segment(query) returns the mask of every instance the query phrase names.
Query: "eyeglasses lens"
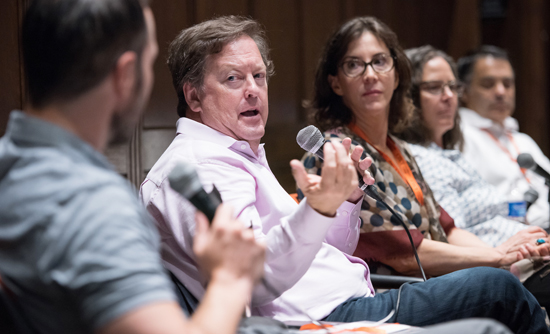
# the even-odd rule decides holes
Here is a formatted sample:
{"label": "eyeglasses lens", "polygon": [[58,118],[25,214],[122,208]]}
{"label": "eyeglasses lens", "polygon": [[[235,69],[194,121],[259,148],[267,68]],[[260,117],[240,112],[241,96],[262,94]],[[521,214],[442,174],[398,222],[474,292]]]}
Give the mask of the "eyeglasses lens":
{"label": "eyeglasses lens", "polygon": [[386,54],[376,54],[368,64],[362,60],[358,59],[350,59],[346,61],[342,64],[342,69],[345,74],[350,77],[356,77],[363,74],[366,70],[367,65],[368,67],[370,64],[374,71],[378,73],[384,73],[390,71],[393,67],[393,58]]}

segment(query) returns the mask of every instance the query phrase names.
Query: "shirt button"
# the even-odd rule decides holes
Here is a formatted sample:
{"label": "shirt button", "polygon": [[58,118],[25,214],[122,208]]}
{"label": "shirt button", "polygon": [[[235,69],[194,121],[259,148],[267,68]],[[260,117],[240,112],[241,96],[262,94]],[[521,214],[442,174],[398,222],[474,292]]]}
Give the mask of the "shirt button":
{"label": "shirt button", "polygon": [[353,211],[352,214],[354,216],[358,215],[357,214],[357,211]]}
{"label": "shirt button", "polygon": [[346,211],[342,211],[342,215],[344,216],[348,216],[348,212]]}
{"label": "shirt button", "polygon": [[246,145],[244,144],[242,144],[241,147],[242,150],[245,150],[246,149]]}
{"label": "shirt button", "polygon": [[348,247],[352,247],[352,243],[350,243],[349,242]]}

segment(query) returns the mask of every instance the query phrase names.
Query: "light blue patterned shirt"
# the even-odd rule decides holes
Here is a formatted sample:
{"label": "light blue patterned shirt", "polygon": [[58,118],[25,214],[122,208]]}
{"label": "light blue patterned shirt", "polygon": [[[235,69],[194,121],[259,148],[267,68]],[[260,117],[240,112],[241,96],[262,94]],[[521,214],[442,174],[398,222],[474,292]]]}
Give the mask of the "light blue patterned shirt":
{"label": "light blue patterned shirt", "polygon": [[519,231],[529,226],[507,218],[508,212],[508,204],[505,198],[500,195],[494,187],[487,183],[463,157],[459,150],[444,150],[432,142],[428,147],[418,145],[408,144],[411,150],[424,178],[432,190],[436,200],[454,220],[457,227],[467,230],[478,236],[484,242],[494,247],[502,243]]}

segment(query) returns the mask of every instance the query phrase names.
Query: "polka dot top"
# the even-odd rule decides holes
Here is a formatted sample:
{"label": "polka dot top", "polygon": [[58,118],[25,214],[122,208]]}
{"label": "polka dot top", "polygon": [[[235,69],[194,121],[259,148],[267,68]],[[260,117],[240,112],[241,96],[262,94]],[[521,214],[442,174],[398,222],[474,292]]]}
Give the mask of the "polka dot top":
{"label": "polka dot top", "polygon": [[[390,135],[391,138],[399,149],[410,168],[424,195],[424,205],[420,205],[415,196],[413,191],[394,168],[378,153],[376,149],[346,127],[324,132],[325,139],[336,140],[342,140],[347,137],[352,138],[352,149],[359,144],[373,159],[376,168],[375,185],[381,198],[395,210],[400,216],[408,227],[416,247],[421,243],[424,238],[440,241],[447,242],[446,234],[439,220],[440,216],[440,208],[434,199],[433,194],[424,180],[416,163],[408,147],[407,143]],[[375,270],[380,266],[379,261],[385,258],[398,258],[404,256],[412,256],[413,252],[408,238],[400,222],[380,203],[365,195],[362,205],[360,234],[359,243],[354,255],[363,259]],[[322,161],[314,155],[307,153],[302,160],[308,173],[321,175]]]}

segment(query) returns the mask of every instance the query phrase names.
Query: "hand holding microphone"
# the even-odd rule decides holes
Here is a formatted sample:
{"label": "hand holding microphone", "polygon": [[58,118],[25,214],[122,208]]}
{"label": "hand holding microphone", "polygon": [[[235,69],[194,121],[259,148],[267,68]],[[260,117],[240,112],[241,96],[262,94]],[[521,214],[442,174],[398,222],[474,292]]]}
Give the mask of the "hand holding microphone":
{"label": "hand holding microphone", "polygon": [[[367,190],[367,192],[375,192],[374,188],[370,186],[375,182],[373,177],[376,175],[376,168],[372,163],[372,159],[365,153],[361,147],[355,147],[350,157],[351,158],[359,176],[359,185],[361,189],[356,189],[348,200],[354,202],[362,196],[363,191]],[[302,149],[314,154],[318,157],[323,160],[325,159],[324,149],[323,148],[325,144],[331,142],[325,140],[323,135],[315,126],[311,125],[300,130],[297,136],[297,142]],[[351,139],[347,138],[342,141],[342,142],[348,153],[351,146]],[[323,175],[326,165],[326,160],[323,169]]]}
{"label": "hand holding microphone", "polygon": [[195,218],[196,223],[193,250],[199,261],[201,269],[210,279],[230,279],[250,284],[250,291],[263,275],[263,268],[265,253],[265,246],[256,241],[252,229],[243,228],[244,224],[233,217],[233,211],[230,207],[222,205],[220,196],[215,188],[210,194],[204,191],[194,167],[190,164],[180,162],[173,169],[168,177],[171,187],[195,206],[203,215],[198,213]]}
{"label": "hand holding microphone", "polygon": [[[358,182],[356,168],[348,153],[351,142],[350,140],[346,146],[338,142],[322,144],[318,148],[323,151],[325,157],[322,177],[315,175],[307,174],[303,165],[297,160],[291,161],[292,173],[299,187],[307,198],[308,204],[318,212],[327,216],[334,216],[340,205],[354,194],[358,188]],[[358,199],[356,195],[355,201]]]}

